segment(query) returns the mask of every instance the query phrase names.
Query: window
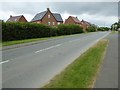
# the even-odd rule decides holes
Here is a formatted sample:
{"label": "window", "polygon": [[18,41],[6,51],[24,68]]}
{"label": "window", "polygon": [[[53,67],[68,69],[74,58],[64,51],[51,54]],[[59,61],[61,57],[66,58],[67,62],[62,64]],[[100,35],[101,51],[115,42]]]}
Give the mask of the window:
{"label": "window", "polygon": [[50,15],[48,15],[48,18],[50,18]]}
{"label": "window", "polygon": [[61,22],[58,22],[58,26],[60,23]]}
{"label": "window", "polygon": [[17,19],[14,20],[17,21]]}
{"label": "window", "polygon": [[36,22],[39,23],[41,22]]}
{"label": "window", "polygon": [[55,25],[55,22],[53,22],[53,25]]}
{"label": "window", "polygon": [[50,25],[50,22],[48,22],[48,25]]}

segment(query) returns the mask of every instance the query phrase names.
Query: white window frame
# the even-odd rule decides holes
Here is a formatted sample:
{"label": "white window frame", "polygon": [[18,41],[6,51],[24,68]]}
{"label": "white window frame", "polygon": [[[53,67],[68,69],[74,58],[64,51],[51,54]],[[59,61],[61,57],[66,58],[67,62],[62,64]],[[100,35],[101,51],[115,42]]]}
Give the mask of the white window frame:
{"label": "white window frame", "polygon": [[17,21],[17,19],[14,20]]}
{"label": "white window frame", "polygon": [[55,22],[53,22],[53,25],[55,25]]}
{"label": "white window frame", "polygon": [[61,22],[58,22],[58,26],[60,23]]}
{"label": "white window frame", "polygon": [[36,22],[39,24],[41,22]]}
{"label": "white window frame", "polygon": [[50,18],[50,15],[48,15],[48,18]]}
{"label": "white window frame", "polygon": [[50,22],[48,22],[48,25],[50,25]]}

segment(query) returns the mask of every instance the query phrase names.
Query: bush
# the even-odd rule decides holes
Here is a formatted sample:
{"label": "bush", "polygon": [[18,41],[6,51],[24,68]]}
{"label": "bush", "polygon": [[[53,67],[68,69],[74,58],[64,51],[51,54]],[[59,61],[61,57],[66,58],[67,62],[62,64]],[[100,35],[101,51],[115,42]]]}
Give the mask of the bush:
{"label": "bush", "polygon": [[97,28],[94,26],[92,25],[88,27],[87,30],[89,32],[95,32]]}
{"label": "bush", "polygon": [[67,35],[81,33],[83,32],[83,29],[78,25],[58,25],[58,27],[51,27],[46,25],[33,23],[29,23],[13,22],[3,22],[2,25],[2,37],[3,35],[2,39],[3,41],[7,41],[20,40],[27,39],[36,38],[49,37],[54,36]]}
{"label": "bush", "polygon": [[111,29],[107,27],[106,27],[100,27],[96,30],[101,31],[107,31]]}
{"label": "bush", "polygon": [[83,28],[78,25],[75,25],[71,24],[67,25],[61,24],[62,25],[58,25],[58,34],[61,35],[68,35],[80,33],[83,33]]}

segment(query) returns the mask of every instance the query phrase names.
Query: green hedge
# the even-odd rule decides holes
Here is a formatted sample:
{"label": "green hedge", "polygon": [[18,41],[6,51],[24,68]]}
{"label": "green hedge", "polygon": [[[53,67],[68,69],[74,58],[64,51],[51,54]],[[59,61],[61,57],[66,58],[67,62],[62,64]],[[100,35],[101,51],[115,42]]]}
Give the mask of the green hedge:
{"label": "green hedge", "polygon": [[25,39],[38,38],[49,37],[53,36],[68,35],[72,34],[83,33],[83,29],[78,25],[58,25],[58,27],[51,27],[46,25],[33,23],[28,23],[12,22],[3,22],[2,25],[2,40],[5,41],[21,40]]}
{"label": "green hedge", "polygon": [[88,27],[87,30],[89,32],[93,32],[97,31],[97,27],[93,25],[92,25]]}
{"label": "green hedge", "polygon": [[80,33],[83,33],[83,28],[78,25],[74,25],[72,24],[68,25],[60,24],[62,25],[58,25],[58,35],[68,35]]}
{"label": "green hedge", "polygon": [[111,29],[107,27],[100,27],[96,30],[101,31],[109,31]]}

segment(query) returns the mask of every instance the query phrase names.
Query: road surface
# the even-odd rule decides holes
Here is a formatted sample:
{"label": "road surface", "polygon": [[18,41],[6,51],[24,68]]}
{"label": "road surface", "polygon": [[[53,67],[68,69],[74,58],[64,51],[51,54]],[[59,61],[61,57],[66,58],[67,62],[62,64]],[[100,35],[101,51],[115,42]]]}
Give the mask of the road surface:
{"label": "road surface", "polygon": [[46,84],[47,82],[57,74],[61,72],[65,67],[71,63],[81,54],[91,46],[97,42],[97,41],[106,36],[111,32],[94,32],[92,33],[84,34],[73,36],[62,38],[56,39],[41,43],[33,45],[27,46],[22,47],[13,49],[5,50],[2,52],[3,56],[3,60],[4,61],[0,62],[0,65],[2,65],[2,84],[3,88],[39,88]]}

